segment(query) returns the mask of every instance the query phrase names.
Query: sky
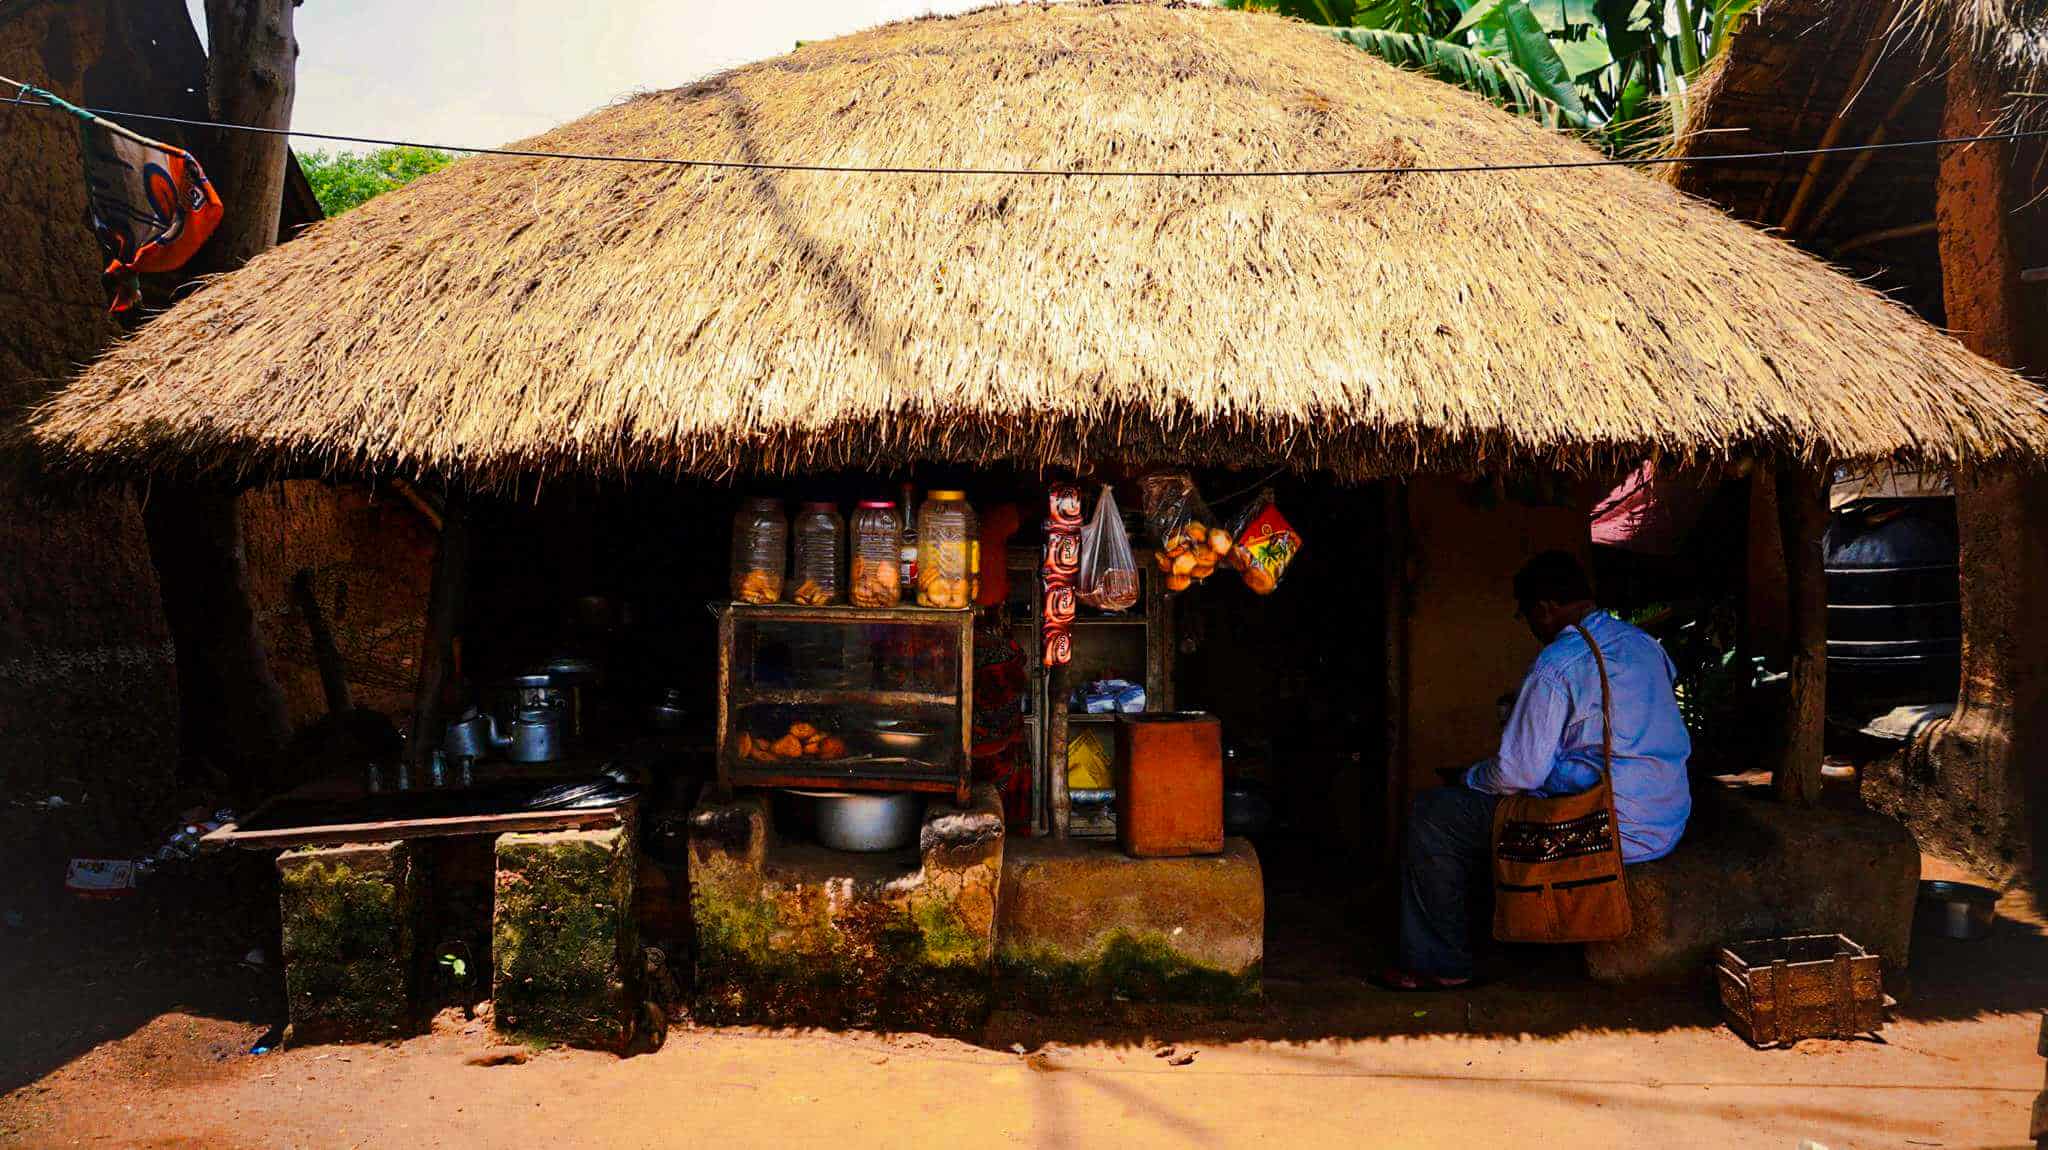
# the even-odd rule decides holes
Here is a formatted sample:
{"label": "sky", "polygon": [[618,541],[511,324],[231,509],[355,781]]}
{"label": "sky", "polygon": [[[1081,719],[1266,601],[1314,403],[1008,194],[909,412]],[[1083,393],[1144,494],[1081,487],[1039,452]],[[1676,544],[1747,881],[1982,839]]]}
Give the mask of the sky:
{"label": "sky", "polygon": [[[790,51],[797,40],[821,39],[929,12],[955,12],[986,5],[987,0],[776,0],[589,0],[584,4],[534,0],[309,0],[295,10],[295,30],[300,49],[293,117],[294,128],[457,145],[493,146],[532,136],[637,91],[674,87],[733,66]],[[203,0],[186,0],[204,40]],[[300,148],[335,147],[300,139]]]}

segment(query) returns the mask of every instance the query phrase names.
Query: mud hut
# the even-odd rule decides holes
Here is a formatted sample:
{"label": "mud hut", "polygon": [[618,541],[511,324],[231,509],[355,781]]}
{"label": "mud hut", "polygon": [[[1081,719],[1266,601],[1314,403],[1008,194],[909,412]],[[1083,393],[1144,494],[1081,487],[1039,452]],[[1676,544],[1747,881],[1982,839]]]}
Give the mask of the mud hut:
{"label": "mud hut", "polygon": [[[2048,265],[2048,216],[2037,195],[2044,150],[2039,140],[2000,141],[1749,164],[1690,163],[1675,169],[1678,184],[1880,286],[1984,356],[2038,379],[2048,375],[2048,344],[2036,319],[2044,302],[2041,268]],[[2048,105],[2048,7],[2019,0],[1952,3],[1861,1],[1841,4],[1789,2],[1770,5],[1736,31],[1716,68],[1692,96],[1683,154],[1709,160],[1718,153],[1976,135],[2042,126]],[[2038,597],[2048,572],[2048,523],[2038,480],[2010,478],[1958,484],[1956,508],[1962,549],[1963,667],[1955,717],[1929,726],[1865,788],[1874,799],[1905,818],[1922,840],[1971,860],[1987,873],[2008,874],[2048,844],[2048,781],[2035,765],[2048,732],[2038,729],[2048,672],[2039,659],[2048,604]]]}
{"label": "mud hut", "polygon": [[[886,26],[608,107],[502,154],[471,158],[330,221],[211,284],[93,364],[35,423],[42,446],[84,473],[408,478],[451,493],[422,664],[414,750],[432,746],[471,541],[463,522],[488,495],[604,485],[616,510],[732,481],[857,471],[873,483],[911,466],[1043,471],[1167,463],[1209,469],[1288,469],[1328,484],[1374,483],[1372,543],[1342,575],[1351,671],[1384,693],[1370,736],[1385,779],[1361,783],[1390,824],[1412,782],[1486,751],[1495,690],[1521,670],[1517,631],[1496,590],[1529,552],[1586,543],[1583,509],[1488,505],[1461,481],[1508,475],[1566,484],[1647,460],[1783,469],[1799,640],[1796,738],[1778,775],[1785,794],[1810,799],[1819,783],[1821,473],[1834,462],[1881,461],[1947,468],[2034,467],[2048,454],[2048,413],[2036,388],[1797,249],[1635,171],[1599,166],[1585,146],[1278,17],[1171,5],[1008,7]],[[541,562],[588,562],[622,541],[589,537],[587,545],[517,546],[482,561],[498,583],[516,583]],[[721,568],[721,537],[676,570]],[[1334,629],[1303,614],[1289,632]]]}

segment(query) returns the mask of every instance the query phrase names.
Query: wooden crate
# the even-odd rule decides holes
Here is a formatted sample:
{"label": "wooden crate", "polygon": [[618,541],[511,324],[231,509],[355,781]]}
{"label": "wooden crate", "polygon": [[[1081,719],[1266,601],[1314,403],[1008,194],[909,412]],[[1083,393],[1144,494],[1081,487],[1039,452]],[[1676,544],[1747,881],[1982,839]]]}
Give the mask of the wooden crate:
{"label": "wooden crate", "polygon": [[1894,1004],[1882,989],[1882,959],[1841,934],[1820,934],[1745,941],[1720,949],[1715,969],[1723,1010],[1731,1027],[1758,1047],[1789,1045],[1803,1038],[1820,1037],[1848,1038],[1881,1030],[1886,1008]]}

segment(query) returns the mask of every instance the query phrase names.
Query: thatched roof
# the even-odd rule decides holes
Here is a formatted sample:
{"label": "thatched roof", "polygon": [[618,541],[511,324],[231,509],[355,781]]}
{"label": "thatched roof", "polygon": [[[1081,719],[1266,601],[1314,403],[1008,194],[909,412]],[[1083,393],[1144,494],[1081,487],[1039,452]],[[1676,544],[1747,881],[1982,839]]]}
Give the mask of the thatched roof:
{"label": "thatched roof", "polygon": [[[2048,120],[2048,0],[1766,0],[1738,25],[1720,56],[1685,98],[1686,127],[1677,146],[1679,155],[1709,159],[1717,155],[1940,137],[1950,131],[1942,122],[1949,61],[1963,55],[1984,66],[1994,107],[2005,110],[2002,122],[2034,127]],[[1939,149],[1912,148],[1832,157],[1679,165],[1662,169],[1666,178],[1752,222],[1784,230],[1787,237],[1894,291],[1937,319],[1941,315],[1940,264],[1933,228]]]}
{"label": "thatched roof", "polygon": [[[775,173],[479,156],[326,222],[189,298],[95,364],[40,420],[38,435],[81,465],[459,473],[484,483],[533,474],[870,468],[913,459],[1055,463],[1104,458],[1325,468],[1345,478],[1421,469],[1610,463],[1654,454],[1703,459],[1779,453],[1930,463],[2038,460],[2048,453],[2048,420],[2036,390],[1791,247],[1631,170],[1201,179]],[[1263,14],[1148,6],[1032,6],[890,25],[603,109],[522,146],[589,153],[961,167],[1243,169],[1575,161],[1592,152],[1439,83],[1389,67],[1308,27]]]}

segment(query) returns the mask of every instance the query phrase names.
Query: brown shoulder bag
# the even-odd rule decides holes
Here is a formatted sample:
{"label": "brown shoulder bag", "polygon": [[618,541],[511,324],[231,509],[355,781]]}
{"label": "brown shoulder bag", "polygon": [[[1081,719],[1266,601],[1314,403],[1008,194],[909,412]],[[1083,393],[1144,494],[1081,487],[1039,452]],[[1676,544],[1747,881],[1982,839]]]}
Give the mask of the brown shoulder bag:
{"label": "brown shoulder bag", "polygon": [[1562,797],[1506,796],[1497,804],[1493,819],[1492,842],[1495,888],[1494,937],[1507,942],[1569,943],[1611,940],[1629,933],[1631,921],[1613,793],[1612,718],[1609,684],[1603,653],[1584,626],[1574,625],[1592,650],[1599,671],[1603,722],[1602,765],[1600,781],[1586,792]]}

